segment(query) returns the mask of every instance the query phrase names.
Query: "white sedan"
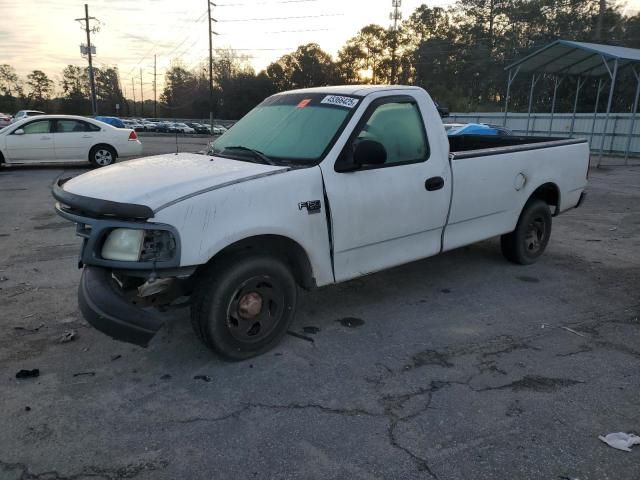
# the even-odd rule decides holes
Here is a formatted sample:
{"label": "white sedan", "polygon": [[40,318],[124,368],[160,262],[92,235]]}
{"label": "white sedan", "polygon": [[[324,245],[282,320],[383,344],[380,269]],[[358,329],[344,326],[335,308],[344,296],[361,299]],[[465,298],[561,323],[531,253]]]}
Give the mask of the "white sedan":
{"label": "white sedan", "polygon": [[61,115],[41,115],[36,117],[26,118],[0,129],[0,164],[68,162],[73,161],[89,162],[98,167],[110,165],[119,157],[142,155],[143,147],[134,130],[117,128],[102,122],[81,116]]}

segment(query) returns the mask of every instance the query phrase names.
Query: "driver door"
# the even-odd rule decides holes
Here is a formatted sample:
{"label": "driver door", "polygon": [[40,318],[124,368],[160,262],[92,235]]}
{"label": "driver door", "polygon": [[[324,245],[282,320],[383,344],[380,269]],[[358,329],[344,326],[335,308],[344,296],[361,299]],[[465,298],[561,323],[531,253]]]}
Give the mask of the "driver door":
{"label": "driver door", "polygon": [[432,255],[440,251],[442,230],[445,224],[450,192],[450,182],[442,181],[442,186],[434,190],[425,188],[426,179],[444,176],[442,162],[430,158],[430,148],[423,119],[417,102],[410,94],[374,99],[365,112],[336,162],[342,164],[353,152],[358,142],[364,139],[377,141],[385,147],[387,157],[384,164],[367,166],[348,172],[338,172],[333,165],[322,165],[329,202],[332,226],[335,280],[341,281]]}

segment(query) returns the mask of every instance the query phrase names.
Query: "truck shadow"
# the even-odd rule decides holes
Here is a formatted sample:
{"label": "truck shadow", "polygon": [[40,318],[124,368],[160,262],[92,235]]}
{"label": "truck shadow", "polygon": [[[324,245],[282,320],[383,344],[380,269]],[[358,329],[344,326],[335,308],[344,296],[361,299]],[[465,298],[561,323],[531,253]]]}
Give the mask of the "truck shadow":
{"label": "truck shadow", "polygon": [[[369,332],[373,329],[384,329],[397,322],[411,324],[416,314],[427,314],[434,302],[453,301],[462,293],[467,294],[479,285],[487,283],[489,277],[504,276],[504,270],[523,273],[517,266],[509,263],[502,257],[497,240],[490,240],[443,254],[349,281],[342,284],[328,286],[308,292],[300,291],[297,313],[289,331],[294,334],[286,337],[274,351],[281,352],[293,346],[293,342],[312,343],[321,335],[333,335],[336,325],[354,331],[367,322],[371,312],[382,309],[395,312],[387,325],[366,326]],[[189,317],[189,311],[186,307],[175,313],[151,344],[149,353],[161,360],[168,357],[176,361],[189,363],[189,358],[209,359],[214,364],[225,363],[205,348],[197,339],[191,328]]]}

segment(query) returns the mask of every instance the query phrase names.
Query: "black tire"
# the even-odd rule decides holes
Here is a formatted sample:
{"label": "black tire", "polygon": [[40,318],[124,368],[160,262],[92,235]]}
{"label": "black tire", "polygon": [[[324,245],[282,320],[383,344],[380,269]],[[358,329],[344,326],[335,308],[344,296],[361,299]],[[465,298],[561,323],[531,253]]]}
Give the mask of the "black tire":
{"label": "black tire", "polygon": [[524,207],[514,231],[501,237],[501,247],[503,255],[511,262],[523,265],[533,264],[544,251],[549,241],[552,225],[552,218],[550,209],[547,203],[541,200],[534,199],[529,201]]}
{"label": "black tire", "polygon": [[274,347],[286,333],[294,317],[297,297],[297,284],[291,271],[284,261],[276,257],[262,255],[230,257],[213,265],[204,273],[195,289],[191,310],[191,321],[195,332],[204,344],[228,360],[239,361],[264,353]]}
{"label": "black tire", "polygon": [[89,160],[92,165],[96,167],[102,167],[111,165],[116,162],[117,155],[115,149],[107,145],[97,145],[90,150],[89,156]]}

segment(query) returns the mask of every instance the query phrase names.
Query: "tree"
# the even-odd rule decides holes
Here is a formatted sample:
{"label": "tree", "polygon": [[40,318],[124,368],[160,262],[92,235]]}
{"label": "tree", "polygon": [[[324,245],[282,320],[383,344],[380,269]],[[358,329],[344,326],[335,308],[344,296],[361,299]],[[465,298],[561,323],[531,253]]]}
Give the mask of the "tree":
{"label": "tree", "polygon": [[174,60],[165,75],[165,86],[160,99],[165,102],[172,116],[177,117],[187,117],[192,110],[194,99],[193,95],[197,86],[196,76],[185,67],[180,61]]}
{"label": "tree", "polygon": [[33,102],[35,107],[43,108],[53,92],[54,82],[48,78],[48,77],[42,70],[33,70],[27,77],[27,84],[30,90],[29,97]]}
{"label": "tree", "polygon": [[94,68],[94,72],[96,87],[96,95],[99,106],[99,111],[106,113],[116,113],[115,105],[123,103],[123,95],[120,88],[119,75],[117,67],[103,67],[99,68]]}
{"label": "tree", "polygon": [[297,47],[295,52],[283,56],[278,60],[267,67],[266,73],[278,90],[313,87],[334,84],[338,77],[337,69],[330,55],[323,51],[316,43],[311,43]]}
{"label": "tree", "polygon": [[12,112],[18,110],[19,100],[24,100],[24,93],[18,77],[13,67],[7,64],[0,64],[0,111]]}
{"label": "tree", "polygon": [[22,89],[20,85],[19,80],[14,68],[7,64],[0,64],[0,94],[4,96],[18,96],[22,95]]}
{"label": "tree", "polygon": [[76,114],[89,114],[91,111],[91,106],[88,99],[89,93],[87,69],[72,65],[68,65],[63,69],[60,84],[63,94],[61,101],[62,110],[67,113]]}
{"label": "tree", "polygon": [[352,77],[356,76],[360,81],[365,80],[367,75],[370,73],[370,83],[377,83],[389,81],[390,71],[386,71],[390,65],[391,54],[390,53],[390,38],[387,31],[382,27],[373,23],[362,28],[357,35],[348,40],[345,46],[339,53],[339,57],[338,62],[341,66],[342,73],[349,67],[347,62],[351,62],[351,67],[352,71],[348,76]]}

